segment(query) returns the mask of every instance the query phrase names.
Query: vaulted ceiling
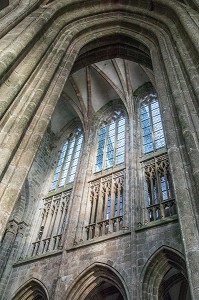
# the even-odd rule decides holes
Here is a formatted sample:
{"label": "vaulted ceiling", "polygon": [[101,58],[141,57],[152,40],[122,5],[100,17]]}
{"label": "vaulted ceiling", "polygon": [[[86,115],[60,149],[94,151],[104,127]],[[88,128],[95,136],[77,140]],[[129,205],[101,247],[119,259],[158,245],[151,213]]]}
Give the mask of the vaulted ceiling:
{"label": "vaulted ceiling", "polygon": [[119,58],[115,58],[95,63],[79,70],[71,74],[65,85],[61,98],[52,117],[51,127],[54,133],[58,133],[65,125],[75,117],[79,116],[83,123],[85,118],[90,118],[102,107],[112,100],[121,99],[126,107],[132,106],[132,96],[134,91],[146,82],[150,81],[154,84],[154,79],[153,72],[149,69],[137,63]]}

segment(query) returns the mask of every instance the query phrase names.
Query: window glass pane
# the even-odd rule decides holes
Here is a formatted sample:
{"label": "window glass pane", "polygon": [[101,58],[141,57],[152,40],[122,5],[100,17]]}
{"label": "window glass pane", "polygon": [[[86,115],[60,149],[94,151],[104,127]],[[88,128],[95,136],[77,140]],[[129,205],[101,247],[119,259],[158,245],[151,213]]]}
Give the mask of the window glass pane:
{"label": "window glass pane", "polygon": [[68,142],[67,140],[63,147],[60,153],[60,157],[56,168],[52,184],[51,189],[51,190],[56,188],[57,183],[59,176],[62,166],[64,159],[64,158],[68,144]]}
{"label": "window glass pane", "polygon": [[98,141],[98,147],[97,151],[96,164],[95,171],[100,171],[102,169],[103,159],[104,146],[105,142],[106,132],[106,126],[104,125],[102,125],[100,129],[100,131]]}
{"label": "window glass pane", "polygon": [[106,153],[106,160],[105,167],[108,168],[112,166],[113,166],[114,154],[115,137],[115,121],[113,120],[110,124],[108,134],[107,146]]}
{"label": "window glass pane", "polygon": [[158,149],[164,147],[165,145],[165,141],[163,129],[158,100],[156,98],[149,102],[141,105],[141,117],[142,129],[143,143],[144,153],[148,153],[154,150],[154,149]]}
{"label": "window glass pane", "polygon": [[161,178],[161,184],[162,196],[163,200],[167,200],[168,199],[167,195],[167,191],[166,186],[165,178],[163,175]]}
{"label": "window glass pane", "polygon": [[78,162],[80,153],[81,146],[83,138],[82,134],[78,139],[77,143],[73,157],[69,178],[69,182],[73,182],[74,180],[74,179],[76,172]]}
{"label": "window glass pane", "polygon": [[125,156],[125,119],[122,115],[118,121],[117,136],[117,140],[116,157],[116,164],[119,164],[124,162]]}
{"label": "window glass pane", "polygon": [[114,212],[114,216],[115,218],[118,214],[118,193],[116,193],[115,198],[115,205]]}
{"label": "window glass pane", "polygon": [[120,217],[123,213],[123,194],[121,191],[120,198]]}
{"label": "window glass pane", "polygon": [[111,196],[109,193],[108,198],[107,208],[106,219],[109,219],[110,218],[110,214],[111,202]]}
{"label": "window glass pane", "polygon": [[71,143],[70,141],[68,152],[66,158],[66,159],[63,170],[61,178],[59,185],[59,187],[63,186],[65,183],[68,172],[69,167],[70,163],[73,150],[75,142],[75,137],[73,137]]}

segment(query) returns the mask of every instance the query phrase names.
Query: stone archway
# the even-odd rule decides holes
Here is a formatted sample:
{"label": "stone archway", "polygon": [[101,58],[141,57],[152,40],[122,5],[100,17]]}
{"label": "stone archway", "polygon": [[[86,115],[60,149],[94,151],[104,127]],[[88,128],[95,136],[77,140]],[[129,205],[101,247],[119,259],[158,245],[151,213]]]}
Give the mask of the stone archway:
{"label": "stone archway", "polygon": [[20,288],[16,294],[12,299],[13,300],[48,300],[49,298],[47,294],[46,288],[38,281],[34,279],[26,283],[21,287]]}
{"label": "stone archway", "polygon": [[121,300],[127,300],[129,299],[128,295],[128,291],[125,284],[124,280],[121,276],[116,270],[109,266],[101,263],[97,263],[92,265],[79,275],[75,282],[66,295],[65,299],[70,300],[103,300],[110,300],[114,299]]}
{"label": "stone archway", "polygon": [[177,299],[190,300],[190,295],[188,281],[187,276],[186,265],[183,256],[177,251],[173,249],[166,247],[161,247],[149,260],[145,268],[143,276],[142,285],[142,294],[143,300],[164,300],[171,299],[169,300]]}

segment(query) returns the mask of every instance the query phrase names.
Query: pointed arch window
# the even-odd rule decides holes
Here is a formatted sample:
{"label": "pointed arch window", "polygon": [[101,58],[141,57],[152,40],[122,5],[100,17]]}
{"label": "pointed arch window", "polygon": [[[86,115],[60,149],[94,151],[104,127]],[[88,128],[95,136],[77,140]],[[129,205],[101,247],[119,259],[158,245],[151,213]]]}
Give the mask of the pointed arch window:
{"label": "pointed arch window", "polygon": [[61,187],[68,183],[72,183],[74,180],[80,154],[83,137],[82,131],[80,129],[76,129],[74,133],[71,134],[64,144],[60,152],[59,157],[58,163],[55,171],[51,187],[51,190]]}
{"label": "pointed arch window", "polygon": [[176,213],[175,200],[172,186],[172,182],[168,156],[167,154],[165,138],[160,110],[159,102],[156,93],[150,92],[144,98],[141,103],[140,109],[141,119],[141,127],[143,147],[143,164],[146,182],[146,191],[147,197],[146,197],[148,216],[148,221],[153,221],[177,214]]}
{"label": "pointed arch window", "polygon": [[126,122],[125,117],[120,111],[116,111],[110,121],[102,124],[99,131],[98,140],[97,156],[96,157],[95,172],[101,171],[101,170],[109,168],[124,162],[125,158],[125,132]]}
{"label": "pointed arch window", "polygon": [[159,103],[156,95],[152,93],[148,95],[147,95],[141,105],[141,121],[142,129],[143,145],[143,149],[144,153],[148,153],[154,151],[155,151],[166,146],[161,116],[160,111]]}

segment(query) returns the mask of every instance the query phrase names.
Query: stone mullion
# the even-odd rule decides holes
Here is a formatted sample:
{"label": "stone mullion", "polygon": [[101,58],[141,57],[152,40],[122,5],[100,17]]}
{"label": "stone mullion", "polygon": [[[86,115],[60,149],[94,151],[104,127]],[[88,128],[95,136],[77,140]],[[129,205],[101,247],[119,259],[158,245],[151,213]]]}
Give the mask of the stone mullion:
{"label": "stone mullion", "polygon": [[97,213],[96,224],[95,233],[95,237],[98,237],[100,232],[99,224],[98,223],[102,221],[102,208],[103,202],[102,204],[103,200],[103,193],[102,188],[103,190],[103,184],[101,180],[100,185],[99,193],[98,202],[96,206],[97,208],[96,207]]}
{"label": "stone mullion", "polygon": [[108,200],[109,194],[111,198],[111,191],[110,187],[112,186],[108,181],[106,182],[105,183],[105,197],[104,212],[103,219],[101,220],[106,220],[107,218],[107,212],[108,204]]}
{"label": "stone mullion", "polygon": [[113,232],[113,222],[112,218],[114,218],[114,210],[116,195],[117,185],[116,180],[112,175],[111,183],[110,196],[111,200],[110,205],[110,209],[109,226],[109,231],[112,232]]}
{"label": "stone mullion", "polygon": [[41,219],[39,228],[39,232],[36,238],[36,240],[41,240],[44,232],[45,224],[47,216],[47,211],[45,207],[43,207],[43,209]]}
{"label": "stone mullion", "polygon": [[51,206],[51,216],[49,224],[48,229],[47,237],[50,238],[51,238],[53,228],[54,224],[55,212],[56,210],[54,205],[54,201],[53,199]]}
{"label": "stone mullion", "polygon": [[32,253],[30,254],[33,255],[38,254],[43,248],[43,243],[41,241],[46,238],[47,230],[48,230],[47,225],[48,215],[49,217],[50,204],[51,203],[47,202],[43,210],[44,212],[42,216],[41,227],[40,225],[38,236],[36,242],[37,242],[35,250],[33,247],[33,251],[31,248]]}
{"label": "stone mullion", "polygon": [[111,220],[114,216],[115,198],[116,199],[117,183],[116,181],[117,179],[112,178],[111,183],[111,198],[110,213],[110,218]]}
{"label": "stone mullion", "polygon": [[62,193],[61,198],[62,203],[61,206],[61,213],[60,217],[59,226],[57,231],[57,235],[62,235],[63,233],[64,228],[65,224],[65,220],[67,213],[69,203],[71,195],[71,194],[70,190],[69,192],[65,192],[65,196],[64,193]]}
{"label": "stone mullion", "polygon": [[91,220],[91,224],[95,224],[94,223],[96,224],[97,212],[98,199],[99,195],[99,187],[100,186],[96,187],[95,186],[94,193],[92,200],[92,209]]}
{"label": "stone mullion", "polygon": [[94,207],[95,203],[94,202],[94,196],[92,193],[90,197],[91,207],[90,216],[89,220],[89,224],[92,224],[93,223],[94,215]]}
{"label": "stone mullion", "polygon": [[57,222],[56,223],[57,219],[57,215],[59,207],[59,200],[55,200],[54,207],[55,205],[53,217],[51,223],[49,231],[49,236],[51,239],[50,243],[52,246],[53,242],[53,237],[56,231],[56,226],[55,226]]}
{"label": "stone mullion", "polygon": [[157,184],[157,189],[156,187],[157,195],[157,204],[160,204],[161,203],[163,199],[162,194],[161,179],[161,173],[160,166],[158,164],[157,159],[155,162],[155,176]]}
{"label": "stone mullion", "polygon": [[[121,179],[120,177],[118,184],[117,192],[118,196],[118,207],[117,208],[118,212],[117,216],[120,216],[120,198],[122,195],[122,185],[120,181],[121,181]],[[122,198],[122,216],[123,214],[123,196]]]}
{"label": "stone mullion", "polygon": [[154,197],[154,174],[150,173],[150,178],[149,176],[150,180],[151,194],[151,203],[152,201],[151,205],[154,205],[155,204]]}
{"label": "stone mullion", "polygon": [[61,196],[60,199],[56,200],[55,216],[54,221],[53,228],[51,236],[57,235],[58,227],[59,227],[60,217],[60,212],[61,200]]}
{"label": "stone mullion", "polygon": [[64,217],[65,206],[65,202],[61,199],[60,209],[59,214],[59,218],[57,230],[57,235],[60,235],[62,232],[61,233],[62,229],[62,225]]}
{"label": "stone mullion", "polygon": [[171,198],[171,194],[170,187],[168,183],[169,181],[168,175],[169,173],[168,166],[165,166],[163,169],[163,174],[165,179],[166,189],[167,195],[167,199],[170,199]]}
{"label": "stone mullion", "polygon": [[68,208],[68,204],[67,206],[66,202],[63,208],[63,212],[60,224],[60,233],[58,234],[62,235],[65,227],[66,220],[66,216]]}
{"label": "stone mullion", "polygon": [[[121,216],[120,215],[120,199],[122,190],[122,186],[120,180],[122,179],[120,178],[119,178],[117,190],[118,197],[117,212],[118,210],[117,217]],[[116,231],[119,231],[120,227],[120,222],[119,218],[117,218],[116,223]],[[123,215],[123,197],[122,199],[122,217]]]}
{"label": "stone mullion", "polygon": [[108,200],[108,196],[107,187],[106,187],[103,189],[102,196],[103,207],[101,221],[102,221],[101,226],[101,232],[103,236],[105,233],[105,222],[104,222],[106,219],[107,206]]}
{"label": "stone mullion", "polygon": [[48,227],[47,223],[48,225],[47,219],[48,221],[49,212],[51,203],[47,202],[49,203],[46,203],[46,209],[42,225],[43,227],[43,234],[41,235],[41,239],[43,239],[47,237],[47,229],[48,231],[47,225]]}
{"label": "stone mullion", "polygon": [[54,200],[52,199],[51,201],[49,210],[48,215],[46,222],[46,229],[45,234],[46,232],[45,238],[50,238],[50,235],[49,235],[51,231],[52,222],[54,214]]}

